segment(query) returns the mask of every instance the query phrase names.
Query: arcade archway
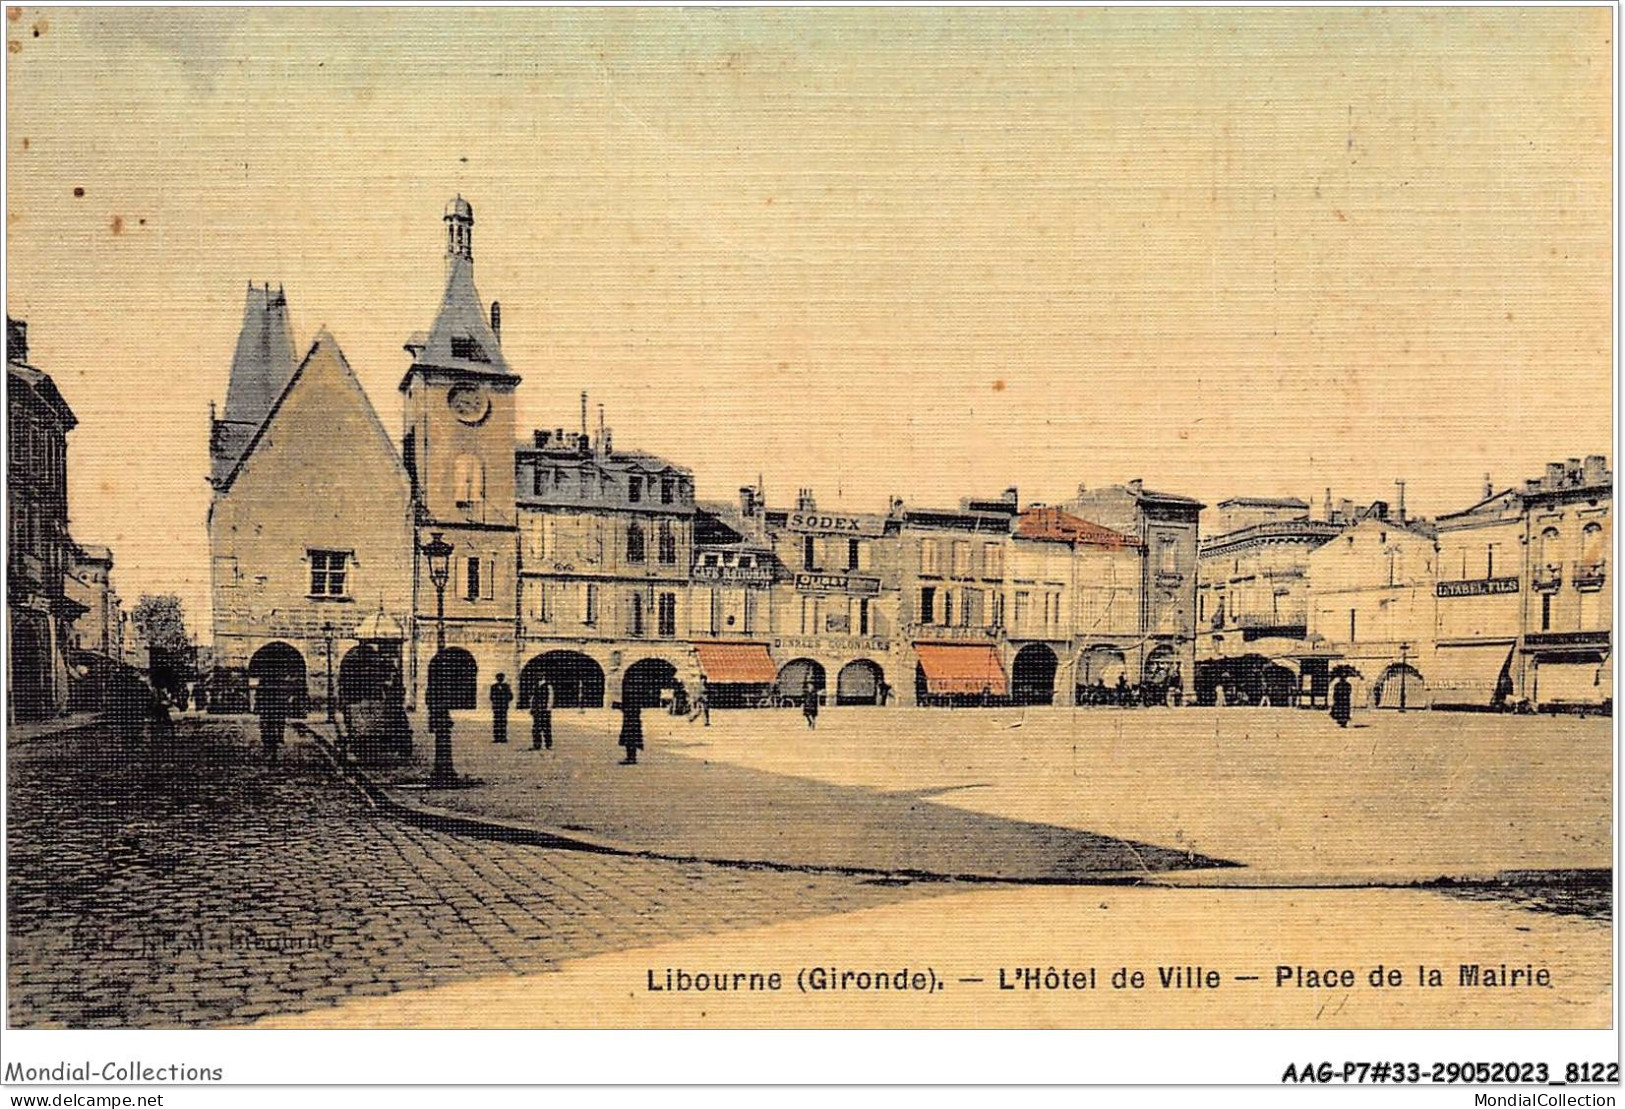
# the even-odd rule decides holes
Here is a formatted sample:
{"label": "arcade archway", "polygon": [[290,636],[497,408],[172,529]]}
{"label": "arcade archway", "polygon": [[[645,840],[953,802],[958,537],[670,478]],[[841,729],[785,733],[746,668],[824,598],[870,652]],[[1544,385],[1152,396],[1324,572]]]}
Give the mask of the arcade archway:
{"label": "arcade archway", "polygon": [[430,662],[428,670],[428,690],[433,691],[439,690],[445,698],[446,708],[453,710],[468,710],[478,707],[478,667],[473,655],[462,648],[448,647],[436,655]]}
{"label": "arcade archway", "polygon": [[647,709],[661,707],[663,692],[674,689],[677,684],[676,666],[666,660],[652,658],[640,660],[628,667],[623,678],[621,701],[623,706]]}
{"label": "arcade archway", "polygon": [[1018,651],[1013,661],[1011,673],[1011,702],[1016,705],[1049,705],[1054,701],[1054,681],[1059,662],[1055,652],[1046,644],[1028,644]]}
{"label": "arcade archway", "polygon": [[1386,709],[1413,709],[1429,707],[1430,699],[1426,684],[1420,672],[1412,666],[1405,664],[1394,664],[1386,668],[1377,682],[1372,693],[1372,707]]}
{"label": "arcade archway", "polygon": [[272,689],[289,698],[290,715],[303,716],[308,710],[308,690],[305,660],[298,650],[285,642],[273,642],[262,647],[251,657],[248,672],[255,703],[263,691]]}
{"label": "arcade archway", "polygon": [[809,687],[821,695],[826,685],[826,672],[824,667],[816,661],[805,658],[793,660],[780,668],[777,685],[780,696],[799,702],[803,699]]}
{"label": "arcade archway", "polygon": [[882,668],[873,661],[862,659],[847,663],[840,671],[837,678],[836,705],[876,705],[880,703],[880,692],[884,679]]}
{"label": "arcade archway", "polygon": [[589,656],[576,651],[557,650],[547,652],[530,660],[521,671],[518,690],[519,708],[529,708],[536,685],[545,681],[552,691],[554,708],[598,708],[604,705],[605,677],[603,669]]}

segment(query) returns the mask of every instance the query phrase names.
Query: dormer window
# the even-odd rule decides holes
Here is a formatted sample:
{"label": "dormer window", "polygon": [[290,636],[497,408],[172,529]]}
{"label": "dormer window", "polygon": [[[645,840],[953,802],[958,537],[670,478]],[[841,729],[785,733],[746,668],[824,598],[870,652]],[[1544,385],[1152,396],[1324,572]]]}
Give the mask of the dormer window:
{"label": "dormer window", "polygon": [[674,490],[675,482],[670,477],[661,479],[661,503],[669,505],[673,503],[674,499]]}
{"label": "dormer window", "polygon": [[452,336],[450,341],[452,357],[461,360],[489,363],[490,359],[478,341],[470,336]]}
{"label": "dormer window", "polygon": [[637,475],[631,475],[628,480],[628,501],[631,503],[638,503],[642,501],[643,483],[643,479]]}

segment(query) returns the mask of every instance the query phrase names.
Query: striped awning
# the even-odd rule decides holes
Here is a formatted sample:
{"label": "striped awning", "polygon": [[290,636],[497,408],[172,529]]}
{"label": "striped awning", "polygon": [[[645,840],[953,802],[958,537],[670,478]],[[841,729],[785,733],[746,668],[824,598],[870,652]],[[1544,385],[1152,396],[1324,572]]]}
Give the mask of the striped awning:
{"label": "striped awning", "polygon": [[987,645],[916,643],[914,649],[920,665],[925,673],[928,691],[941,694],[977,694],[985,692],[998,696],[1006,695],[1008,683],[1002,663],[995,648]]}
{"label": "striped awning", "polygon": [[766,644],[754,642],[697,642],[692,645],[699,659],[701,669],[707,681],[714,684],[767,684],[777,681],[777,669],[770,656]]}

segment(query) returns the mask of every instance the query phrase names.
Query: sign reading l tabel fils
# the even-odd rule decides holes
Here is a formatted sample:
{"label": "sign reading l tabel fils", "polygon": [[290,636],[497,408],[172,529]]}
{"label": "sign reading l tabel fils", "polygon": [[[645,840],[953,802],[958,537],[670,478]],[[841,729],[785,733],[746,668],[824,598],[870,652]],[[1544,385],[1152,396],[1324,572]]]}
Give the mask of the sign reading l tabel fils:
{"label": "sign reading l tabel fils", "polygon": [[1520,590],[1520,579],[1516,576],[1473,580],[1441,582],[1436,584],[1436,596],[1440,598],[1452,598],[1510,594],[1517,594]]}

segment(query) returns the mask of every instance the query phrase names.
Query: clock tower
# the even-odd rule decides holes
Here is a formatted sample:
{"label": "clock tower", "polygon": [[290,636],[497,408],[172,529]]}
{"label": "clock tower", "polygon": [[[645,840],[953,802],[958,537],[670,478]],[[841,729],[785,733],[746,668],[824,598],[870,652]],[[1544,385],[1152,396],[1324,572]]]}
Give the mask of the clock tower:
{"label": "clock tower", "polygon": [[[404,417],[403,458],[412,481],[416,507],[419,555],[416,641],[424,647],[423,662],[435,653],[439,609],[420,550],[437,531],[454,549],[444,600],[444,638],[449,651],[468,662],[469,680],[460,683],[457,703],[472,708],[480,688],[502,670],[512,674],[517,546],[514,469],[515,389],[521,380],[508,364],[501,347],[499,305],[492,303],[488,315],[473,281],[473,209],[460,195],[446,207],[446,284],[432,329],[412,335],[405,346],[413,361],[401,383]],[[420,684],[427,670],[415,666]]]}

